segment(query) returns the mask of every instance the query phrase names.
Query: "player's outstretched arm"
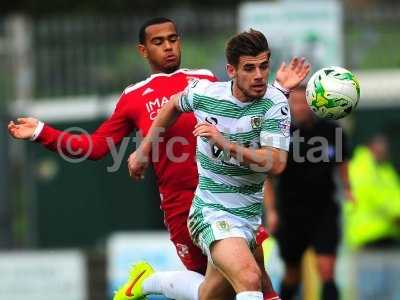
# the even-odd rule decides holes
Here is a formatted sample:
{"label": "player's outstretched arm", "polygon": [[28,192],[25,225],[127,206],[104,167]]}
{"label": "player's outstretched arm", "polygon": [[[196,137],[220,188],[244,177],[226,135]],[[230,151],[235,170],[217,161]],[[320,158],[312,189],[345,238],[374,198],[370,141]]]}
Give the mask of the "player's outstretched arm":
{"label": "player's outstretched arm", "polygon": [[84,157],[91,160],[98,160],[102,158],[110,152],[111,148],[119,144],[123,137],[129,134],[132,130],[130,125],[125,122],[115,122],[113,117],[107,120],[92,134],[87,133],[85,130],[81,129],[79,134],[68,131],[61,131],[39,121],[37,118],[18,118],[16,122],[12,121],[8,124],[8,129],[9,133],[13,138],[21,140],[29,140],[37,142],[43,145],[47,149],[64,156],[79,158]]}
{"label": "player's outstretched arm", "polygon": [[[291,60],[288,65],[283,61],[276,74],[276,80],[281,87],[287,92],[289,92],[299,86],[309,73],[311,68],[311,64],[307,63],[304,57],[300,59],[294,56]],[[280,86],[275,86],[278,88]]]}
{"label": "player's outstretched arm", "polygon": [[144,178],[144,174],[149,164],[149,158],[151,151],[153,147],[158,147],[159,142],[162,142],[161,137],[167,128],[169,128],[177,119],[181,112],[179,108],[178,102],[181,95],[180,93],[174,96],[173,96],[171,100],[161,109],[149,130],[147,135],[143,140],[138,149],[129,156],[128,161],[128,168],[130,176],[135,180],[139,180]]}
{"label": "player's outstretched arm", "polygon": [[109,119],[103,122],[95,132],[91,134],[87,133],[85,130],[81,129],[79,134],[73,133],[67,130],[63,131],[58,130],[42,122],[35,118],[30,117],[26,118],[18,118],[15,122],[11,121],[8,125],[9,134],[16,139],[32,140],[41,144],[46,148],[63,156],[76,157],[83,157],[93,160],[97,160],[102,158],[111,151],[111,147],[114,147],[121,142],[122,138],[128,135],[132,131],[133,127],[130,120],[126,116],[126,109],[127,105],[123,95],[117,105],[116,109]]}

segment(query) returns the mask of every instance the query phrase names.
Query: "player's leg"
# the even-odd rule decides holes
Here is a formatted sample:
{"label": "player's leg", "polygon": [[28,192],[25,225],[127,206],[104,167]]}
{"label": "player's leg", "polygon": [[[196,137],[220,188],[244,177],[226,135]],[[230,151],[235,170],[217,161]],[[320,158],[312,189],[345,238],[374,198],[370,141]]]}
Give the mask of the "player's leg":
{"label": "player's leg", "polygon": [[322,300],[334,300],[339,299],[339,292],[335,280],[335,276],[336,254],[340,238],[339,211],[338,205],[331,198],[330,201],[326,201],[329,203],[320,214],[320,216],[317,229],[312,243],[316,253],[317,265],[322,284]]}
{"label": "player's leg", "polygon": [[[197,291],[199,286],[204,279],[203,275],[207,267],[207,258],[198,247],[194,245],[187,228],[187,219],[193,196],[193,191],[181,191],[178,193],[172,193],[164,194],[163,202],[172,204],[167,207],[163,207],[164,211],[164,222],[170,235],[170,238],[176,249],[178,257],[189,271],[181,271],[155,272],[149,264],[144,262],[136,264],[132,269],[127,282],[116,293],[114,299],[120,300],[137,299],[146,295],[155,294],[162,294],[170,298],[187,299],[197,299]],[[134,289],[134,297],[130,294]]]}
{"label": "player's leg", "polygon": [[161,271],[155,272],[149,264],[145,262],[141,262],[132,267],[129,279],[114,295],[114,300],[145,300],[147,295],[163,295],[171,299],[190,300],[199,300],[199,295],[200,285],[206,282],[203,291],[204,299],[233,300],[235,296],[235,292],[227,280],[220,274],[214,274],[207,270],[207,281],[202,274],[191,271]]}
{"label": "player's leg", "polygon": [[[167,297],[173,299],[190,300],[205,299],[209,300],[213,299],[218,300],[226,300],[235,299],[235,291],[227,280],[214,268],[209,262],[205,276],[191,271],[178,271],[156,272],[150,277],[143,282],[143,287],[144,295],[153,294],[162,294]],[[200,290],[202,291],[202,298],[199,298]],[[202,285],[203,289],[200,289],[200,285]]]}
{"label": "player's leg", "polygon": [[171,240],[175,247],[178,255],[180,259],[187,269],[193,271],[197,272],[204,275],[207,268],[207,257],[203,254],[201,249],[194,244],[190,236],[187,226],[187,215],[185,216],[177,216],[174,220],[169,222],[168,226]]}
{"label": "player's leg", "polygon": [[[207,269],[206,275],[203,281],[203,278],[193,276],[190,271],[164,272],[157,272],[144,283],[144,287],[148,286],[148,285],[154,278],[156,282],[162,282],[163,284],[162,294],[172,299],[194,300],[198,299],[213,300],[222,300],[235,299],[235,291],[229,281],[222,275],[220,271],[215,268],[213,264],[209,263]],[[263,299],[276,300],[280,298],[274,293],[269,292],[265,298]],[[269,278],[268,281],[270,283]]]}
{"label": "player's leg", "polygon": [[199,291],[199,299],[215,300],[220,299],[222,300],[227,299],[235,299],[235,292],[232,286],[229,282],[215,267],[212,263],[209,263],[207,269],[205,279],[201,285]]}
{"label": "player's leg", "polygon": [[291,300],[295,298],[299,291],[299,289],[301,281],[301,262],[292,262],[284,261],[285,272],[283,278],[281,282],[281,286],[280,293],[282,300]]}
{"label": "player's leg", "polygon": [[332,255],[327,255],[317,254],[317,264],[322,284],[322,293],[321,300],[335,300],[339,299],[339,292],[334,277],[334,273],[336,262],[336,256]]}
{"label": "player's leg", "polygon": [[157,294],[161,294],[171,299],[192,300],[197,300],[199,288],[204,280],[204,276],[196,272],[185,270],[183,271],[162,271],[156,272],[146,280],[143,283],[143,295]]}
{"label": "player's leg", "polygon": [[[261,291],[261,272],[249,247],[249,243],[255,243],[255,233],[261,221],[261,217],[256,216],[251,219],[247,219],[216,208],[205,205],[200,201],[198,203],[194,200],[189,216],[188,223],[189,230],[193,239],[202,249],[207,255],[209,259],[233,287],[236,293],[236,299],[263,299],[263,295]],[[205,282],[202,284],[201,289],[207,287],[208,276],[206,276]]]}
{"label": "player's leg", "polygon": [[[194,270],[204,268],[204,261],[208,261],[206,257],[197,246],[194,245],[191,239],[185,238],[188,231],[186,225],[184,228],[176,226],[180,219],[175,216],[174,221],[171,220],[168,227],[172,236],[171,239],[175,245],[179,256],[187,268]],[[207,267],[207,283],[203,292],[206,299],[235,299],[235,293],[229,282],[222,276],[220,272],[215,269],[213,265]],[[257,256],[263,279],[263,287],[264,299],[279,299],[279,297],[273,290],[271,282],[265,271],[261,244],[268,236],[265,230],[262,226],[257,232],[256,238],[256,242],[258,246],[255,253]],[[176,284],[172,284],[174,278],[166,278],[166,272],[162,272],[160,276],[164,278],[159,282],[164,282],[163,287],[163,294],[168,296],[173,293],[183,294],[178,291],[165,291],[172,286],[180,288]],[[160,290],[159,288],[155,288],[158,284],[158,279],[155,275],[154,280],[155,286],[151,287],[149,284],[152,280],[145,281],[145,287],[150,287],[144,290],[148,291]],[[188,245],[187,252],[182,245]],[[181,280],[181,282],[187,282],[191,276],[185,280]],[[196,268],[196,266],[200,266],[202,268]],[[185,284],[184,287],[188,288]]]}
{"label": "player's leg", "polygon": [[[129,295],[131,290],[134,290],[135,297],[142,297],[149,294],[162,294],[174,299],[197,299],[199,286],[203,281],[204,277],[199,274],[189,271],[157,272],[145,277],[138,280],[138,276],[141,276],[143,271],[141,268],[134,268],[134,272],[132,272],[128,283],[121,289],[118,292],[115,299],[122,300],[138,298],[128,298],[125,294]],[[210,272],[214,269],[211,268],[205,281],[203,293],[206,299],[233,299],[235,294],[233,288],[225,278],[218,272]],[[174,221],[173,226],[169,226],[170,232],[177,233],[179,227],[173,227],[178,224]],[[186,258],[186,251],[182,252],[183,249],[177,247],[178,253],[181,258]],[[266,293],[267,299],[279,299],[279,297],[272,297],[272,293]],[[139,264],[139,267],[145,266],[151,268],[148,264]],[[262,242],[259,233],[257,241]],[[268,286],[270,289],[270,283],[268,278]],[[183,242],[181,239],[179,242]],[[203,228],[204,223],[202,223]]]}
{"label": "player's leg", "polygon": [[259,267],[261,271],[262,277],[262,282],[261,282],[263,294],[264,296],[264,300],[275,300],[280,299],[279,295],[275,292],[270,278],[265,268],[263,247],[257,243],[257,246],[253,254]]}
{"label": "player's leg", "polygon": [[[245,299],[249,297],[260,297],[261,300],[263,296],[261,292],[261,271],[248,244],[255,245],[255,234],[261,221],[261,217],[256,215],[250,218],[244,218],[240,216],[199,203],[195,201],[190,213],[188,221],[188,226],[193,239],[202,249],[214,263],[215,266],[234,288],[236,293],[240,292],[237,297]],[[212,252],[221,257],[221,266],[215,261]],[[205,288],[209,277],[206,278],[202,288]],[[230,268],[227,275],[225,268]],[[232,248],[229,244],[233,241]],[[255,295],[248,295],[247,292],[251,294],[255,293]],[[252,281],[255,286],[251,286]],[[244,289],[245,294],[241,294]]]}
{"label": "player's leg", "polygon": [[225,277],[231,284],[235,290],[237,299],[263,299],[263,295],[261,291],[261,282],[262,276],[261,271],[252,253],[249,248],[248,243],[244,238],[238,237],[230,237],[225,239],[215,241],[211,246],[210,252],[213,262],[216,267]]}
{"label": "player's leg", "polygon": [[[219,272],[215,274],[215,268],[208,266],[207,256],[203,254],[202,250],[194,244],[188,229],[187,224],[190,206],[187,206],[178,213],[173,209],[166,209],[165,214],[165,222],[170,234],[170,238],[176,248],[178,256],[187,269],[198,272],[202,274],[206,274],[207,281],[203,292],[206,299],[234,299],[235,293],[232,287],[229,283]],[[168,278],[167,274],[161,274],[163,285],[164,295],[171,298],[186,299],[190,299],[185,297],[192,295],[198,296],[198,277],[190,275],[185,278]],[[185,206],[190,202],[191,204],[194,195],[192,191],[182,191],[178,193],[171,194],[175,203],[180,203]],[[180,295],[180,297],[174,297]]]}
{"label": "player's leg", "polygon": [[274,294],[272,283],[266,271],[265,266],[263,243],[269,238],[269,235],[266,229],[261,224],[261,227],[260,225],[256,234],[256,248],[254,252],[255,253],[253,253],[262,273],[262,289],[264,294],[264,298],[270,296],[273,291]]}
{"label": "player's leg", "polygon": [[[235,291],[233,290],[232,286],[222,274],[215,268],[213,264],[209,264],[207,269],[206,278],[202,285],[200,292],[200,299],[234,299],[235,295]],[[264,266],[263,253],[261,245],[256,248],[254,255],[261,272],[262,282],[261,282],[264,300],[275,300],[280,299],[273,289],[271,281],[268,275],[265,270]]]}
{"label": "player's leg", "polygon": [[[264,296],[261,292],[261,282],[262,272],[255,259],[249,245],[255,245],[257,240],[261,243],[263,239],[259,231],[256,237],[255,234],[261,221],[261,217],[256,215],[250,218],[246,218],[210,207],[206,205],[202,205],[194,203],[189,216],[188,224],[192,237],[203,250],[214,262],[216,267],[228,280],[234,288],[236,293],[245,291],[244,296],[240,293],[239,298],[244,297],[253,297],[245,294],[248,292],[255,293],[255,297]],[[214,259],[211,252],[215,251],[216,255],[221,255],[222,268]],[[270,282],[264,285],[271,289]],[[230,268],[228,274],[224,270],[224,268]],[[208,278],[206,278],[204,285],[205,287]],[[271,294],[267,292],[267,299]],[[232,247],[228,244],[232,242]],[[255,286],[251,286],[251,281]]]}
{"label": "player's leg", "polygon": [[281,216],[280,221],[276,235],[277,240],[281,257],[284,263],[285,270],[283,278],[281,282],[280,293],[282,300],[293,300],[298,293],[301,281],[301,261],[303,254],[307,247],[307,236],[305,233],[304,219],[297,222],[292,217],[291,219]]}
{"label": "player's leg", "polygon": [[170,238],[176,249],[177,254],[182,262],[188,270],[194,271],[204,275],[207,268],[207,258],[203,253],[201,249],[194,244],[191,238],[187,227],[187,223],[189,212],[194,195],[194,191],[186,190],[175,193],[170,193],[167,195],[164,194],[164,198],[163,202],[174,204],[164,208],[164,222],[169,233]]}
{"label": "player's leg", "polygon": [[170,193],[164,196],[164,201],[175,204],[164,208],[164,222],[169,233],[171,242],[174,244],[177,254],[181,261],[188,271],[157,272],[148,279],[143,282],[143,290],[146,295],[155,294],[162,294],[167,297],[173,299],[197,299],[199,286],[203,282],[207,267],[207,257],[203,254],[201,249],[194,244],[190,236],[187,226],[187,221],[192,200],[194,195],[194,191],[181,191],[177,193]]}

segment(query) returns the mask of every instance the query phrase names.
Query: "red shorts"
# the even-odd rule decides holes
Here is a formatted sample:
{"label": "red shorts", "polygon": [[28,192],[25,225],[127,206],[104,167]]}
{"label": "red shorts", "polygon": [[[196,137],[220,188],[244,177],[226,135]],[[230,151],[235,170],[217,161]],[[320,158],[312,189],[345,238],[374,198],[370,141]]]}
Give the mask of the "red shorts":
{"label": "red shorts", "polygon": [[170,239],[175,246],[178,255],[182,262],[188,270],[191,270],[205,275],[205,273],[207,266],[207,257],[202,252],[193,242],[190,236],[187,226],[187,221],[191,205],[194,195],[194,190],[185,190],[173,193],[164,193],[162,196],[162,208],[164,212],[164,222],[170,235]]}

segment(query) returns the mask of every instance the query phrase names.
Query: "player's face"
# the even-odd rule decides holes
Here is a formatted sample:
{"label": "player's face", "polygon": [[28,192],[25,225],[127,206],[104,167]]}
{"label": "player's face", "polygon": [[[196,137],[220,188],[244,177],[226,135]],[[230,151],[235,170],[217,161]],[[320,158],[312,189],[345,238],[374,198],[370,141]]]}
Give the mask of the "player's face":
{"label": "player's face", "polygon": [[138,45],[138,49],[142,56],[148,60],[152,68],[153,72],[171,73],[179,69],[181,57],[181,49],[180,38],[177,33],[174,24],[170,22],[166,22],[166,23],[151,25],[146,28],[145,43]]}
{"label": "player's face", "polygon": [[291,114],[293,118],[293,121],[300,125],[307,123],[313,120],[313,113],[309,107],[306,100],[305,94],[305,90],[303,89],[295,89],[290,93],[290,97],[289,101]]}
{"label": "player's face", "polygon": [[266,92],[269,73],[269,64],[270,52],[263,52],[256,56],[241,56],[237,66],[228,65],[227,67],[228,75],[234,80],[234,95],[240,100],[247,101],[263,97]]}

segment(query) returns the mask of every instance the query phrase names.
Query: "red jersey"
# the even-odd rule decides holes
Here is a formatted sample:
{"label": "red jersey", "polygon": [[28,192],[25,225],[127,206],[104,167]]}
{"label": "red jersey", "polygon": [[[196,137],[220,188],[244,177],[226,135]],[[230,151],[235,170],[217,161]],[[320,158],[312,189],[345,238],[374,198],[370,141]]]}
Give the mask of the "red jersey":
{"label": "red jersey", "polygon": [[[154,74],[147,79],[134,85],[127,87],[120,97],[115,109],[110,118],[103,122],[97,130],[90,135],[76,135],[76,138],[71,138],[71,134],[57,130],[46,124],[38,136],[36,140],[52,151],[61,151],[65,154],[72,156],[86,156],[90,159],[95,160],[100,159],[110,152],[110,148],[107,143],[107,139],[111,139],[115,145],[120,143],[122,139],[130,134],[132,130],[136,128],[146,135],[160,108],[169,101],[171,96],[185,89],[189,80],[193,78],[200,79],[217,80],[209,70],[193,70],[181,69],[171,74]],[[180,115],[177,120],[162,136],[163,140],[159,144],[158,160],[153,163],[160,192],[166,194],[183,190],[195,190],[198,180],[197,168],[195,160],[195,154],[196,140],[192,132],[196,123],[196,119],[193,114],[186,113]],[[161,207],[165,208],[168,203],[163,203]],[[178,159],[171,160],[171,155]]]}

